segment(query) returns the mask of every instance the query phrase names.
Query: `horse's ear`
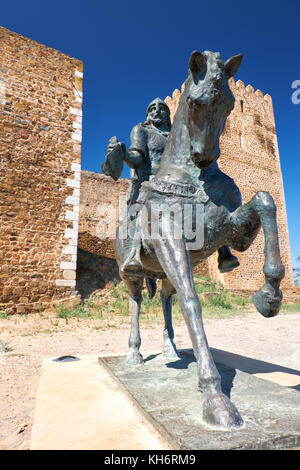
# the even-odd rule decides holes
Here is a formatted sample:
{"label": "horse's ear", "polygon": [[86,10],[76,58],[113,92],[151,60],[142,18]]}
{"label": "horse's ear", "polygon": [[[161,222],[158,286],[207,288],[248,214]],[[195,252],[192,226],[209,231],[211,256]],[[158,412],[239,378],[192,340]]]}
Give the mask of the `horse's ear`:
{"label": "horse's ear", "polygon": [[206,59],[204,55],[197,51],[193,51],[195,52],[192,52],[189,62],[189,68],[191,72],[193,75],[201,71],[204,67],[206,63]]}
{"label": "horse's ear", "polygon": [[227,78],[229,78],[235,75],[239,68],[243,57],[242,53],[238,55],[236,55],[227,60],[225,64],[224,65],[225,71]]}

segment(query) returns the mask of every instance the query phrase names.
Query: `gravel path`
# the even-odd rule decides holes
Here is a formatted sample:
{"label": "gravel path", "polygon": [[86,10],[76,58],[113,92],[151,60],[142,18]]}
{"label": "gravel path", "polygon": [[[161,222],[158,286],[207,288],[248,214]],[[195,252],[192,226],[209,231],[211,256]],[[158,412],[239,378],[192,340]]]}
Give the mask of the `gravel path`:
{"label": "gravel path", "polygon": [[[67,324],[64,319],[57,320],[54,316],[42,317],[38,315],[29,315],[25,317],[15,317],[0,320],[0,449],[29,449],[32,421],[35,403],[35,398],[43,359],[47,357],[56,357],[67,354],[113,354],[126,352],[129,332],[128,320],[119,324],[103,325],[103,321],[94,319],[72,320]],[[210,347],[296,370],[300,370],[300,340],[299,313],[281,314],[274,318],[266,319],[256,313],[249,313],[243,316],[220,319],[204,319],[206,333]],[[162,324],[159,320],[154,324],[141,321],[142,347],[140,352],[160,351],[162,343]],[[184,323],[178,323],[175,327],[175,340],[178,348],[191,348],[191,343]]]}

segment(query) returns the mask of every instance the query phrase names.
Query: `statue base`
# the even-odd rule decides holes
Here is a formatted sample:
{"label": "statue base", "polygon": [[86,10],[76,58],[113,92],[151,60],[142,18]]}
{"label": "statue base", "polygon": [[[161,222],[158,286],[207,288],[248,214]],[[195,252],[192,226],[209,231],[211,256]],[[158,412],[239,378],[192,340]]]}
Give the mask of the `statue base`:
{"label": "statue base", "polygon": [[[136,366],[126,365],[124,356],[102,357],[99,361],[113,377],[132,402],[152,424],[173,449],[190,450],[242,450],[283,449],[300,446],[300,411],[298,391],[252,375],[229,364],[230,353],[211,349],[222,380],[222,390],[228,396],[238,409],[245,424],[240,428],[232,430],[217,429],[209,426],[202,420],[202,394],[197,391],[197,376],[196,363],[192,350],[180,350],[181,360],[169,362],[160,354],[154,354],[145,358],[144,364]],[[270,370],[270,364],[263,363],[266,371]],[[277,366],[279,370],[284,368]]]}

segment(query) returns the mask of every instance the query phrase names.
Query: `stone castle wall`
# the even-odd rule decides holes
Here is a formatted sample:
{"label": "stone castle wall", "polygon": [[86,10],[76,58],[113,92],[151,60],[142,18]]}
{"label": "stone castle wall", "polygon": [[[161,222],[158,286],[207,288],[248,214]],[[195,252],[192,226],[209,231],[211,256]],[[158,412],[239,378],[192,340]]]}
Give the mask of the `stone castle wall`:
{"label": "stone castle wall", "polygon": [[128,186],[129,180],[121,178],[116,182],[111,178],[103,174],[86,171],[82,171],[81,176],[81,187],[80,210],[78,242],[77,280],[76,287],[82,296],[86,297],[93,292],[104,287],[107,282],[119,279],[119,272],[115,257],[113,242],[121,207],[125,199]]}
{"label": "stone castle wall", "polygon": [[0,309],[9,313],[33,311],[49,305],[54,299],[63,297],[75,288],[80,187],[82,80],[82,62],[0,27],[0,153],[1,163],[0,188]]}
{"label": "stone castle wall", "polygon": [[[246,86],[239,80],[235,83],[233,77],[229,83],[236,100],[234,109],[228,119],[220,142],[221,156],[218,161],[220,167],[223,171],[234,179],[242,194],[243,203],[248,202],[255,193],[260,190],[268,191],[273,197],[277,206],[277,216],[281,254],[286,270],[286,275],[282,283],[283,288],[294,287],[284,192],[276,133],[272,100],[268,94],[264,95],[260,90],[255,91],[251,85]],[[195,270],[202,273],[207,272],[213,277],[218,279],[228,289],[253,291],[264,284],[263,268],[264,260],[264,237],[261,229],[256,239],[250,248],[245,253],[238,253],[233,250],[240,260],[240,267],[230,273],[220,274],[217,267],[217,252]],[[98,231],[103,232],[108,221],[107,217],[101,218],[96,216],[96,205],[99,209],[99,201],[116,203],[125,186],[125,180],[116,183],[111,179],[102,175],[93,174],[89,176],[88,172],[84,172],[81,196],[79,231],[79,237],[84,236],[88,239],[88,233],[95,235],[96,225]],[[112,241],[108,238],[94,243],[94,247],[98,246],[102,255],[112,258],[113,252]],[[173,121],[181,94],[179,90],[175,90],[172,96],[165,99],[171,111],[171,117]]]}
{"label": "stone castle wall", "polygon": [[121,208],[126,196],[126,192],[130,181],[122,177],[116,182],[110,177],[98,173],[86,171],[81,171],[81,186],[80,209],[78,248],[99,255],[103,255],[114,260],[115,256],[113,245],[113,241]]}

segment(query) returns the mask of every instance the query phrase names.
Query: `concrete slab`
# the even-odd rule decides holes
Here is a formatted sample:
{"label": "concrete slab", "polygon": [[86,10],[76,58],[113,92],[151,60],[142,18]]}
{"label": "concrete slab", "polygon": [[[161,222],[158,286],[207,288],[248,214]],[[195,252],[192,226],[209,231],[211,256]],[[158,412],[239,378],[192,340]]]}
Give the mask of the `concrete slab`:
{"label": "concrete slab", "polygon": [[[219,430],[208,427],[202,420],[202,396],[197,390],[197,376],[195,360],[191,350],[181,351],[182,359],[175,362],[165,362],[161,354],[144,355],[145,361],[143,365],[131,367],[125,365],[124,357],[111,357],[101,358],[101,362],[106,365],[107,369],[119,382],[121,388],[128,393],[134,403],[138,404],[147,417],[151,417],[152,423],[163,435],[172,437],[181,450],[214,449],[274,449],[300,446],[300,393],[292,388],[274,383],[274,379],[284,381],[287,386],[287,375],[293,384],[298,382],[299,373],[278,366],[257,361],[232,354],[211,349],[222,379],[222,388],[238,408],[244,420],[244,426],[236,430]],[[263,380],[255,374],[271,375],[273,380]]]}
{"label": "concrete slab", "polygon": [[293,387],[298,390],[300,383],[300,375],[295,375],[290,373],[282,372],[270,372],[268,373],[261,373],[253,374],[257,377],[277,383],[281,385],[289,387]]}
{"label": "concrete slab", "polygon": [[54,362],[51,358],[44,361],[38,388],[30,449],[35,450],[116,450],[156,450],[172,448],[132,402],[120,388],[118,384],[104,368],[99,365],[97,356],[78,356],[80,360],[72,362]]}

